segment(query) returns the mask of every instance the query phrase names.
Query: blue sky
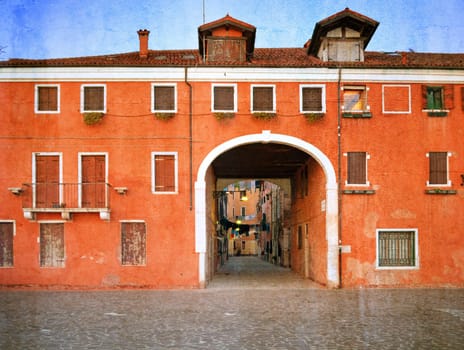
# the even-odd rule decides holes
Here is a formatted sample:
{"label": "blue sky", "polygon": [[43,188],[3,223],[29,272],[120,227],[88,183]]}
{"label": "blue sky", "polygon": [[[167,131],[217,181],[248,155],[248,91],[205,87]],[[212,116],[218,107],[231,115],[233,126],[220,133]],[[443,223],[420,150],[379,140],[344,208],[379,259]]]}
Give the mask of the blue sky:
{"label": "blue sky", "polygon": [[220,18],[228,14],[257,27],[256,47],[301,47],[312,34],[315,23],[347,7],[379,21],[380,24],[367,49],[373,51],[399,51],[411,49],[420,52],[464,52],[464,0],[278,0],[111,0],[0,0],[0,44],[3,48],[0,59],[17,58],[47,58],[84,56],[138,51],[137,29],[151,30],[149,42],[149,49],[193,49],[198,47],[197,29],[203,22],[203,15],[207,23]]}

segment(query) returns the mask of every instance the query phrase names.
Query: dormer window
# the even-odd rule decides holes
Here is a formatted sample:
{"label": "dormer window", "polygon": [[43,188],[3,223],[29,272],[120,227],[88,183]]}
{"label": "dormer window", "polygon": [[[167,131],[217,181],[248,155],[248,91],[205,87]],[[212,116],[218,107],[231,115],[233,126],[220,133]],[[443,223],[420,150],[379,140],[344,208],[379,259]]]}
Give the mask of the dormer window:
{"label": "dormer window", "polygon": [[357,61],[363,61],[363,57],[362,42],[360,38],[360,33],[348,28],[339,28],[330,32],[329,32],[322,45],[318,56],[325,61],[346,61],[350,62]]}

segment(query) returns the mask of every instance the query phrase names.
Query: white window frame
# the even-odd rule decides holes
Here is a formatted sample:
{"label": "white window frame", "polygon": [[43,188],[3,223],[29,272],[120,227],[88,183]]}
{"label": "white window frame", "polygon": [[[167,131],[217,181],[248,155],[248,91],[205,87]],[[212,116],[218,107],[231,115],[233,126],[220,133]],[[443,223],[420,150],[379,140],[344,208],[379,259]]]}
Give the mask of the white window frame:
{"label": "white window frame", "polygon": [[[236,113],[237,111],[237,84],[212,84],[211,87],[211,112],[230,113]],[[216,87],[232,87],[234,91],[234,105],[233,110],[216,110],[214,107],[215,96],[214,89]]]}
{"label": "white window frame", "polygon": [[[325,84],[301,84],[299,89],[300,105],[300,113],[304,114],[307,113],[326,113],[326,88]],[[316,111],[304,111],[303,108],[303,89],[305,88],[321,88],[321,100],[322,110]]]}
{"label": "white window frame", "polygon": [[[370,112],[370,109],[368,97],[369,87],[365,85],[347,85],[341,87],[342,95],[342,102],[341,106],[342,112],[351,113],[357,113]],[[344,91],[347,90],[353,90],[364,91],[365,93],[365,98],[364,105],[365,109],[363,110],[345,110],[345,102]]]}
{"label": "white window frame", "polygon": [[[376,270],[416,270],[420,268],[419,259],[419,234],[417,228],[394,228],[396,229],[389,228],[383,229],[385,228],[376,229]],[[379,266],[379,232],[398,232],[400,231],[414,231],[415,247],[415,266]]]}
{"label": "white window frame", "polygon": [[[384,84],[386,85],[382,85],[382,113],[385,114],[411,114],[411,87],[410,85],[402,84]],[[408,88],[408,110],[404,111],[389,111],[385,110],[385,88]]]}
{"label": "white window frame", "polygon": [[62,152],[32,152],[32,178],[33,190],[32,207],[36,209],[36,203],[37,199],[36,194],[36,156],[59,156],[59,200],[61,204],[63,201],[63,167],[62,169],[63,162],[63,156]]}
{"label": "white window frame", "polygon": [[[79,208],[82,208],[82,158],[85,156],[105,156],[105,183],[108,183],[108,171],[109,153],[107,152],[78,152],[78,202]],[[106,202],[109,198],[108,193],[109,187],[105,185],[105,196]],[[107,207],[108,207],[108,203],[105,203]]]}
{"label": "white window frame", "polygon": [[[175,83],[152,83],[151,86],[151,112],[154,113],[177,113],[177,84]],[[174,89],[174,109],[170,110],[159,110],[155,109],[155,97],[154,88],[158,86],[163,87],[173,87]]]}
{"label": "white window frame", "polygon": [[[368,162],[370,159],[370,155],[368,152],[364,152],[366,153],[366,162],[365,166],[366,172],[366,183],[364,184],[356,184],[348,183],[348,179],[345,180],[345,184],[346,186],[363,187],[368,187],[371,185],[369,179],[369,173]],[[347,152],[342,154],[347,158],[346,164],[347,168],[347,178],[348,176],[348,170],[349,172],[348,165],[348,153],[354,153],[357,151],[352,151],[354,152]]]}
{"label": "white window frame", "polygon": [[[106,113],[107,109],[107,91],[106,84],[82,84],[80,90],[80,109],[81,113],[86,113],[97,112]],[[84,108],[85,104],[84,97],[84,91],[86,87],[103,87],[104,91],[104,95],[103,99],[104,99],[103,103],[104,105],[103,110],[85,110]]]}
{"label": "white window frame", "polygon": [[[276,86],[273,84],[252,84],[250,87],[250,111],[253,113],[276,113]],[[273,106],[272,110],[254,110],[253,108],[254,92],[254,88],[257,87],[257,88],[264,87],[272,87],[273,91]]]}
{"label": "white window frame", "polygon": [[[449,173],[449,168],[450,170],[449,164],[450,156],[451,158],[452,154],[451,152],[447,152],[447,182],[442,184],[430,184],[429,179],[426,182],[426,186],[429,187],[435,187],[433,188],[440,187],[448,187],[452,186],[452,181],[450,180]],[[426,155],[427,158],[429,158],[429,152],[427,152]]]}
{"label": "white window frame", "polygon": [[[151,152],[151,179],[152,177],[151,186],[151,192],[156,195],[177,194],[178,192],[178,152]],[[175,168],[174,170],[175,184],[175,190],[173,191],[156,191],[155,174],[156,169],[155,168],[155,156],[157,155],[170,155],[174,156],[174,160],[175,160],[174,164]]]}
{"label": "white window frame", "polygon": [[[34,98],[35,96],[34,103],[34,112],[37,114],[59,114],[60,112],[60,84],[36,84],[34,90]],[[41,88],[42,87],[56,87],[57,89],[57,110],[51,110],[45,111],[39,110],[39,88]]]}

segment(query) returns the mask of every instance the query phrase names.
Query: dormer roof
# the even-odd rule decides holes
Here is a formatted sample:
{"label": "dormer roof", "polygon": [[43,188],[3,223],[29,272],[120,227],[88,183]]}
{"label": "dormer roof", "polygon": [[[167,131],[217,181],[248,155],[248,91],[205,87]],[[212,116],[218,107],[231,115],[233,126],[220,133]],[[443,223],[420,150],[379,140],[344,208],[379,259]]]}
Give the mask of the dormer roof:
{"label": "dormer roof", "polygon": [[347,8],[316,23],[307,51],[309,55],[317,56],[320,46],[322,42],[322,38],[326,37],[328,32],[341,27],[349,28],[360,33],[361,37],[364,38],[364,45],[363,49],[365,49],[379,24],[380,23],[368,17]]}
{"label": "dormer roof", "polygon": [[204,39],[210,36],[212,36],[214,31],[223,28],[227,30],[232,29],[242,32],[242,36],[246,39],[246,46],[247,56],[251,56],[254,50],[255,38],[256,32],[256,28],[252,25],[234,18],[228,14],[224,17],[219,19],[202,25],[198,27],[199,41],[199,50],[202,55],[204,48]]}

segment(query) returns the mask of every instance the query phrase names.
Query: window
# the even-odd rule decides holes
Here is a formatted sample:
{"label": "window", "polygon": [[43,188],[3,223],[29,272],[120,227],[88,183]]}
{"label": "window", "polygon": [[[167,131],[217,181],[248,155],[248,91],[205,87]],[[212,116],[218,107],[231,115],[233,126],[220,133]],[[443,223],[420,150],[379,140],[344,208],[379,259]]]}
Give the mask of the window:
{"label": "window", "polygon": [[88,112],[106,112],[106,98],[105,85],[83,85],[81,88],[81,113]]}
{"label": "window", "polygon": [[177,193],[177,153],[165,152],[152,152],[152,193]]}
{"label": "window", "polygon": [[162,112],[173,113],[177,112],[177,92],[175,84],[152,84],[152,112]]}
{"label": "window", "polygon": [[442,87],[427,87],[427,108],[425,109],[434,110],[440,110],[444,109],[443,92],[443,91]]}
{"label": "window", "polygon": [[275,113],[275,87],[272,85],[255,85],[251,87],[252,91],[251,108],[252,112],[268,112]]}
{"label": "window", "polygon": [[146,226],[144,222],[121,222],[121,264],[134,266],[139,265],[146,265]]}
{"label": "window", "polygon": [[446,116],[448,111],[454,107],[454,88],[452,85],[436,86],[422,85],[422,96],[423,100],[422,105],[423,110],[428,111],[430,116]]}
{"label": "window", "polygon": [[367,160],[369,159],[369,155],[365,152],[348,152],[347,154],[348,160],[347,165],[348,163],[348,172],[346,185],[369,185],[367,178]]}
{"label": "window", "polygon": [[448,177],[448,158],[451,154],[447,152],[429,152],[427,155],[429,159],[429,179],[427,182],[427,186],[443,185],[450,186],[451,182]]}
{"label": "window", "polygon": [[325,113],[325,85],[300,85],[300,113]]}
{"label": "window", "polygon": [[31,207],[40,208],[57,208],[61,207],[62,194],[60,189],[61,177],[61,154],[55,153],[33,153],[33,176],[34,188],[33,186],[34,194],[33,192],[34,203],[30,203]]}
{"label": "window", "polygon": [[361,61],[362,59],[361,41],[356,39],[352,40],[333,39],[328,41],[328,61],[345,61],[350,62],[357,61]]}
{"label": "window", "polygon": [[212,108],[211,106],[213,112],[236,112],[237,110],[236,103],[237,105],[236,85],[213,85],[212,88]]}
{"label": "window", "polygon": [[302,226],[298,226],[297,237],[297,247],[298,249],[302,249],[303,241],[302,230]]}
{"label": "window", "polygon": [[40,223],[40,267],[64,267],[65,265],[64,233],[64,223]]}
{"label": "window", "polygon": [[241,209],[241,216],[244,217],[246,216],[246,207],[242,206]]}
{"label": "window", "polygon": [[418,267],[418,234],[417,229],[403,229],[399,230],[395,229],[382,229],[376,231],[377,239],[377,268],[411,268]]}
{"label": "window", "polygon": [[0,267],[13,267],[13,239],[15,232],[15,226],[14,222],[6,221],[8,222],[0,222]]}
{"label": "window", "polygon": [[53,85],[35,85],[35,113],[60,113],[60,99],[59,94],[60,92],[59,85]]}
{"label": "window", "polygon": [[343,112],[364,112],[369,111],[369,107],[367,103],[367,93],[368,89],[364,86],[351,86],[347,87],[343,87]]}
{"label": "window", "polygon": [[382,85],[382,105],[383,113],[390,114],[411,113],[410,85]]}

